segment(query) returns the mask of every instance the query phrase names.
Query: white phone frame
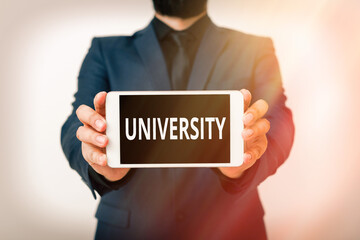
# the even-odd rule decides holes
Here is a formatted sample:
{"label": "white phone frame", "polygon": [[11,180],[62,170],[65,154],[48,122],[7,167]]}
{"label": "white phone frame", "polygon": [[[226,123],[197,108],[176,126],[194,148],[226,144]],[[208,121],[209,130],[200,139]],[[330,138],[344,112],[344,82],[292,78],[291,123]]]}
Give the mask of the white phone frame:
{"label": "white phone frame", "polygon": [[[106,146],[107,162],[108,166],[115,168],[154,168],[191,167],[235,167],[240,166],[243,162],[244,143],[242,138],[243,124],[243,120],[242,120],[244,109],[243,96],[241,92],[237,90],[208,90],[196,91],[190,90],[192,91],[113,91],[108,93],[106,99],[106,119],[107,125],[106,134],[109,140],[107,147]],[[230,163],[162,163],[140,164],[120,164],[120,144],[119,103],[119,95],[195,95],[211,95],[230,94]]]}

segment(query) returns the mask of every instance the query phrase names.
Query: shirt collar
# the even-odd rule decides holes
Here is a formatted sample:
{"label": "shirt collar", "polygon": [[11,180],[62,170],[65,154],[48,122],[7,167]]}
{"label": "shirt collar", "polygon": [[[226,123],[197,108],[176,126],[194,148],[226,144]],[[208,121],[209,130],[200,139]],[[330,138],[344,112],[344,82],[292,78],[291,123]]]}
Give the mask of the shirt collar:
{"label": "shirt collar", "polygon": [[163,40],[166,36],[172,32],[184,32],[188,33],[197,39],[200,39],[209,25],[211,21],[207,14],[206,14],[198,20],[192,25],[188,28],[184,30],[180,31],[177,31],[173,29],[157,18],[155,17],[153,18],[152,23],[153,26],[158,39],[159,41]]}

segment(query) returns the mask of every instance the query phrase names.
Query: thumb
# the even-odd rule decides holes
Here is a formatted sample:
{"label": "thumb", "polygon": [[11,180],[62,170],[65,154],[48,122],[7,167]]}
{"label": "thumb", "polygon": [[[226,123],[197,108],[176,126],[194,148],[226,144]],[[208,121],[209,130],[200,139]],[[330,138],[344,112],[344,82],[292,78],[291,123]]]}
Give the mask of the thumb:
{"label": "thumb", "polygon": [[94,103],[95,111],[104,117],[105,117],[105,107],[106,97],[107,93],[104,91],[102,92],[97,93],[95,97],[94,98]]}

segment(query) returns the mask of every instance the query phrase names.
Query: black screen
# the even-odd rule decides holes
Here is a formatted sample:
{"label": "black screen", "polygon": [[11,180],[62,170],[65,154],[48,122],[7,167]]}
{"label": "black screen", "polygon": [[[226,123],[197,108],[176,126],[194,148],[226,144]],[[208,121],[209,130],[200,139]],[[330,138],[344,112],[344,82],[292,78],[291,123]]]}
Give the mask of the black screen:
{"label": "black screen", "polygon": [[230,163],[230,95],[225,94],[219,95],[120,95],[120,156],[122,164],[176,163]]}

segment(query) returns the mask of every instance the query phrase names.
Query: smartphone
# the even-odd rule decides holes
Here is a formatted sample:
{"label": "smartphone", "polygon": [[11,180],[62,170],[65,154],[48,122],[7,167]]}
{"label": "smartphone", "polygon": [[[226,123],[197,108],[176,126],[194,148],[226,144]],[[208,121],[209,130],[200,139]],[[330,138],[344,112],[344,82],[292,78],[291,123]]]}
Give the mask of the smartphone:
{"label": "smartphone", "polygon": [[115,91],[107,93],[106,102],[106,115],[107,127],[106,134],[109,140],[106,150],[108,161],[108,166],[115,168],[129,168],[194,167],[231,167],[240,166],[243,162],[244,143],[242,137],[243,123],[242,119],[243,113],[243,96],[240,91],[232,90],[216,90],[214,91]]}

